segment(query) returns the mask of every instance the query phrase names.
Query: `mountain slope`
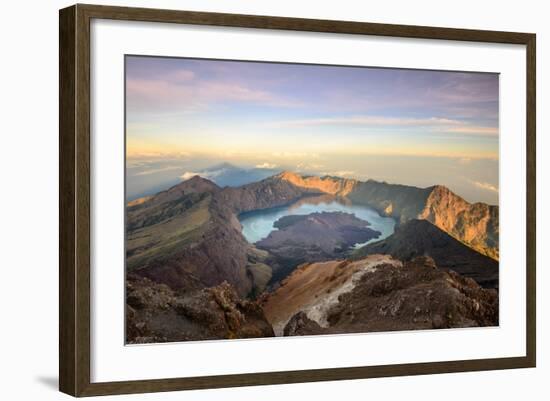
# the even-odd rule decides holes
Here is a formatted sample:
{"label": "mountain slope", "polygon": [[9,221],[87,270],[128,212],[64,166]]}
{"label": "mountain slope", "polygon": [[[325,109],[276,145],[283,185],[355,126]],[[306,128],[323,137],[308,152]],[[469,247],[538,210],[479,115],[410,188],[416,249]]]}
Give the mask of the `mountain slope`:
{"label": "mountain slope", "polygon": [[279,180],[288,182],[299,188],[304,188],[310,191],[330,194],[332,195],[345,197],[354,191],[356,186],[360,182],[354,179],[350,179],[328,176],[318,177],[320,176],[303,176],[289,171],[285,171],[277,175],[273,176],[273,180]]}
{"label": "mountain slope", "polygon": [[499,256],[499,207],[482,203],[471,204],[455,194],[444,186],[432,186],[424,208],[417,218],[427,220],[459,240],[467,244],[481,253],[498,260]]}
{"label": "mountain slope", "polygon": [[197,176],[165,191],[139,204],[127,208],[127,267],[129,271],[159,283],[164,283],[177,290],[193,290],[217,285],[225,281],[231,284],[241,296],[245,296],[254,288],[256,276],[247,269],[252,265],[258,270],[258,254],[242,235],[240,225],[234,213],[215,197],[220,192],[220,188],[210,181]]}
{"label": "mountain slope", "polygon": [[470,248],[449,235],[428,221],[415,219],[398,226],[392,235],[383,240],[369,244],[355,251],[353,255],[354,259],[360,259],[368,255],[379,254],[387,254],[404,261],[410,260],[418,256],[427,256],[432,257],[439,268],[451,269],[464,276],[472,278],[482,286],[490,288],[498,288],[499,268],[498,262],[491,258],[481,254]]}
{"label": "mountain slope", "polygon": [[311,316],[315,316],[317,320],[323,321],[327,310],[334,304],[338,302],[338,297],[344,292],[352,289],[359,276],[376,267],[385,264],[401,264],[387,255],[375,255],[356,262],[337,260],[303,264],[294,270],[288,277],[283,280],[277,289],[263,298],[262,303],[263,309],[267,318],[271,323],[276,334],[280,336],[289,320],[296,314],[300,312],[306,312]]}
{"label": "mountain slope", "polygon": [[403,222],[416,217],[424,208],[430,192],[430,188],[419,188],[411,186],[385,183],[369,180],[365,182],[358,182],[354,189],[348,196],[353,202],[366,204],[376,209],[379,213],[393,217],[399,222]]}
{"label": "mountain slope", "polygon": [[304,187],[298,187],[292,182],[281,178],[279,174],[257,182],[249,184],[236,188],[228,187],[216,194],[217,199],[237,214],[248,211],[268,208],[285,205],[297,200],[304,196],[323,193],[321,190]]}

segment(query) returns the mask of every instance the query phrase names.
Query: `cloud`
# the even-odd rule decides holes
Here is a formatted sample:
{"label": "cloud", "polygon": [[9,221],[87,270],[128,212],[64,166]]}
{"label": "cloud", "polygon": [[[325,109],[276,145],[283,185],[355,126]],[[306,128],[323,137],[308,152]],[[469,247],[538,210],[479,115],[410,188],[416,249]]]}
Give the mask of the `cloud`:
{"label": "cloud", "polygon": [[435,117],[427,118],[400,118],[373,116],[351,116],[349,117],[315,118],[311,119],[291,120],[280,123],[281,125],[290,126],[311,126],[334,125],[353,125],[376,126],[450,126],[463,124],[463,122],[456,120]]}
{"label": "cloud", "polygon": [[[185,172],[184,174],[179,177],[184,181],[190,179],[195,176],[203,176],[201,172]],[[205,178],[207,177],[202,177]]]}
{"label": "cloud", "polygon": [[299,105],[301,103],[288,99],[284,98],[268,91],[260,89],[253,89],[244,85],[236,83],[229,83],[221,81],[214,81],[201,84],[196,89],[196,95],[205,100],[212,101],[222,101],[226,100],[257,103],[283,107],[291,107]]}
{"label": "cloud", "polygon": [[180,69],[174,71],[168,75],[165,79],[175,82],[188,82],[194,79],[195,79],[195,74],[193,71],[184,69]]}
{"label": "cloud", "polygon": [[301,162],[296,165],[296,169],[299,171],[303,171],[318,170],[325,167],[323,164],[315,163],[307,163]]}
{"label": "cloud", "polygon": [[142,176],[154,174],[162,172],[175,170],[180,169],[181,169],[181,166],[165,166],[167,167],[162,167],[141,171],[139,172],[134,174],[134,176]]}
{"label": "cloud", "polygon": [[425,128],[431,131],[436,131],[467,135],[493,136],[497,136],[499,131],[497,127],[489,127],[470,125],[464,121],[453,119],[436,117],[424,118],[408,118],[373,116],[349,116],[347,117],[340,117],[318,118],[290,120],[279,122],[272,124],[277,127],[289,128],[302,127],[335,126],[344,125],[370,127],[385,128]]}
{"label": "cloud", "polygon": [[477,187],[488,191],[497,193],[499,192],[499,188],[489,183],[476,181],[471,181],[472,184]]}
{"label": "cloud", "polygon": [[190,171],[186,172],[182,175],[179,177],[184,181],[192,178],[195,176],[199,176],[203,178],[211,180],[218,176],[218,175],[222,173],[218,171],[205,171],[195,172]]}
{"label": "cloud", "polygon": [[273,157],[286,159],[299,158],[319,158],[319,154],[318,153],[298,152],[291,152],[285,151],[283,152],[273,152],[272,155]]}
{"label": "cloud", "polygon": [[447,132],[463,134],[468,135],[493,136],[498,136],[500,130],[496,127],[491,127],[469,126],[465,126],[461,127],[455,127],[447,129]]}
{"label": "cloud", "polygon": [[340,170],[342,171],[323,172],[322,171],[321,175],[326,176],[324,175],[341,177],[351,176],[355,174],[355,171],[345,170]]}
{"label": "cloud", "polygon": [[200,111],[206,109],[212,104],[230,101],[235,102],[251,103],[277,107],[295,107],[303,105],[297,101],[260,88],[255,88],[243,83],[227,82],[220,80],[198,80],[192,71],[179,70],[160,79],[145,79],[128,77],[126,82],[127,102],[130,111],[159,111],[165,113],[179,112],[180,113]]}
{"label": "cloud", "polygon": [[180,178],[185,181],[195,176],[199,176],[207,179],[212,180],[221,175],[222,174],[223,174],[228,170],[225,168],[221,168],[219,169],[209,169],[196,172],[190,171],[188,171],[181,175]]}
{"label": "cloud", "polygon": [[264,163],[256,165],[255,167],[261,169],[273,169],[277,167],[277,164],[270,163],[266,162],[264,162]]}
{"label": "cloud", "polygon": [[155,161],[161,159],[165,160],[170,159],[176,159],[187,158],[192,155],[190,152],[182,151],[171,151],[167,152],[163,151],[143,151],[136,149],[130,149],[127,151],[126,158],[131,160],[135,163],[146,163],[149,161]]}

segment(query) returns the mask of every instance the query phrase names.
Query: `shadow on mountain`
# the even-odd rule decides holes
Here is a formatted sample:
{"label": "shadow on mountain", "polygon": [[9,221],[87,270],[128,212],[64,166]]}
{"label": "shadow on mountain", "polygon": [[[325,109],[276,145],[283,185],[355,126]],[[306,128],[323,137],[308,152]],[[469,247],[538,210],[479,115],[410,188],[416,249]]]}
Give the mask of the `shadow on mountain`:
{"label": "shadow on mountain", "polygon": [[428,221],[414,219],[396,227],[395,233],[381,241],[375,242],[367,245],[354,252],[353,259],[359,259],[374,254],[388,254],[400,260],[407,261],[419,256],[428,256],[432,258],[439,268],[452,270],[466,277],[472,278],[482,286],[488,288],[498,288],[499,272],[499,263],[493,259],[479,253],[455,239]]}

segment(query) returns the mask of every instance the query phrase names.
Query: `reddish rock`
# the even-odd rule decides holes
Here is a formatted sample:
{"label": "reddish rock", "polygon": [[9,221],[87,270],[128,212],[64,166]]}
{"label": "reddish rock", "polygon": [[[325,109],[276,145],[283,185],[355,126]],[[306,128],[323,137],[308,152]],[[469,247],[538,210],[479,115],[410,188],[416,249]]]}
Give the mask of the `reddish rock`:
{"label": "reddish rock", "polygon": [[127,311],[126,318],[127,326],[126,339],[128,343],[141,343],[240,338],[269,337],[274,335],[272,327],[266,319],[260,306],[255,302],[241,299],[231,285],[225,282],[217,286],[187,293],[177,293],[164,284],[155,283],[148,279],[131,275],[127,281]]}

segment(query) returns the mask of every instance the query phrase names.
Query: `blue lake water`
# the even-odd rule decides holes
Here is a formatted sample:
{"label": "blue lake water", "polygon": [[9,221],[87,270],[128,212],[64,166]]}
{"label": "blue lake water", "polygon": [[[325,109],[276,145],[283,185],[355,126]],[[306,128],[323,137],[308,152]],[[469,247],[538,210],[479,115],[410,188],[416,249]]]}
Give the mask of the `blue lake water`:
{"label": "blue lake water", "polygon": [[270,232],[277,229],[273,224],[282,217],[289,215],[305,215],[317,212],[344,212],[353,214],[357,217],[370,223],[369,227],[382,233],[379,237],[362,244],[356,244],[356,246],[362,246],[368,243],[378,241],[387,237],[394,232],[395,222],[393,218],[381,216],[373,209],[367,206],[352,204],[349,200],[326,195],[321,196],[307,197],[287,206],[267,209],[244,213],[239,216],[239,220],[242,226],[242,232],[248,242],[254,243],[268,236]]}

